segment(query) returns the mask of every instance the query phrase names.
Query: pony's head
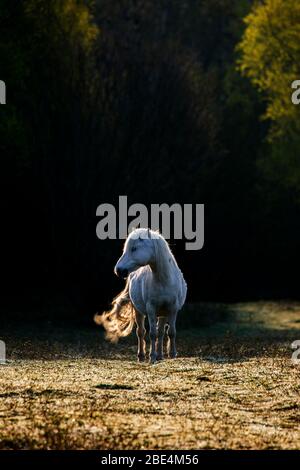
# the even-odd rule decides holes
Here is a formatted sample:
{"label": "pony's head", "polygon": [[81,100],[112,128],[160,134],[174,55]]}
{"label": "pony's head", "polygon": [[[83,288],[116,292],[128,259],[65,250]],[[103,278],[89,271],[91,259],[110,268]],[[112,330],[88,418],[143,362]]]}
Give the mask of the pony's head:
{"label": "pony's head", "polygon": [[155,266],[156,269],[161,272],[162,264],[166,257],[173,259],[173,256],[164,238],[157,232],[143,228],[139,228],[130,233],[125,243],[124,247],[123,254],[116,264],[114,271],[119,276],[125,278],[132,272],[145,265]]}

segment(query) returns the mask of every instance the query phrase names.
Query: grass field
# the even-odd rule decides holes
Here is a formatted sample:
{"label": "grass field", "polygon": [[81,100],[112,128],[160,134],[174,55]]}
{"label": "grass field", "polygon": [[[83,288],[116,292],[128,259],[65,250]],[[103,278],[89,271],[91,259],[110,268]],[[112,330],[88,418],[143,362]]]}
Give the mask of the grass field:
{"label": "grass field", "polygon": [[[101,331],[95,327],[82,329],[69,325],[68,329],[46,323],[32,325],[24,323],[7,325],[1,332],[1,339],[6,342],[8,363],[0,367],[0,449],[252,449],[300,449],[300,366],[291,362],[291,343],[300,338],[300,304],[283,302],[277,303],[260,303],[234,305],[227,309],[226,317],[212,324],[178,332],[178,358],[151,365],[136,363],[136,341],[134,335],[116,345],[105,342]],[[206,306],[199,305],[200,313],[206,311]]]}

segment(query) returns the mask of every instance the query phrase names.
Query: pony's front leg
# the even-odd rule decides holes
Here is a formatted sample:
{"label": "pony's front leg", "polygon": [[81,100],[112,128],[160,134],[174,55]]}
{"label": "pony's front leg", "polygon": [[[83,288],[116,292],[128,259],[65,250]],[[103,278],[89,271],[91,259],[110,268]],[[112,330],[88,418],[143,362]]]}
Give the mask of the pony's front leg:
{"label": "pony's front leg", "polygon": [[168,320],[169,324],[168,333],[168,344],[167,348],[168,354],[170,358],[176,358],[177,354],[176,347],[176,324],[177,312],[171,315],[170,315]]}
{"label": "pony's front leg", "polygon": [[135,309],[136,326],[137,324],[136,332],[138,340],[138,360],[141,362],[145,360],[145,355],[146,351],[145,350],[145,346],[146,346],[144,337],[146,332],[144,324],[145,324],[145,316],[136,310]]}
{"label": "pony's front leg", "polygon": [[158,318],[157,329],[157,339],[156,348],[157,356],[157,360],[163,360],[163,345],[165,330],[167,319],[166,317],[160,317]]}
{"label": "pony's front leg", "polygon": [[156,323],[157,321],[155,309],[150,305],[148,303],[147,308],[147,313],[149,325],[150,346],[150,351],[149,362],[153,364],[154,362],[155,364],[157,356],[156,351],[156,337],[157,339]]}

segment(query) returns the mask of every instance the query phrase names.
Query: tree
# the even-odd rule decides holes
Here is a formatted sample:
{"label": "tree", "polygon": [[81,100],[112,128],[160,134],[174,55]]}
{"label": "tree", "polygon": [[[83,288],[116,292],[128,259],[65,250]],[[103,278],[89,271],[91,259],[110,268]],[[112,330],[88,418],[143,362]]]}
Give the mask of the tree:
{"label": "tree", "polygon": [[267,107],[264,117],[273,121],[272,136],[287,134],[291,135],[300,130],[300,108],[292,104],[291,99],[292,90],[291,86],[293,81],[300,78],[300,4],[298,0],[266,0],[262,2],[256,2],[249,15],[245,17],[246,28],[242,39],[238,47],[241,53],[239,63],[240,69],[264,95],[267,102]]}
{"label": "tree", "polygon": [[[300,161],[299,157],[300,147],[300,107],[292,103],[291,97],[293,92],[292,83],[300,77],[300,4],[298,0],[266,0],[262,2],[256,2],[249,15],[245,17],[246,28],[242,39],[238,47],[240,52],[239,67],[243,75],[249,77],[254,86],[258,88],[262,98],[266,101],[266,110],[262,117],[271,123],[269,135],[269,145],[264,147],[264,153],[259,160],[259,167],[265,177],[272,185],[272,200],[278,200],[278,191],[286,189],[289,193],[289,199],[295,202],[300,201]],[[290,193],[292,189],[292,198]]]}

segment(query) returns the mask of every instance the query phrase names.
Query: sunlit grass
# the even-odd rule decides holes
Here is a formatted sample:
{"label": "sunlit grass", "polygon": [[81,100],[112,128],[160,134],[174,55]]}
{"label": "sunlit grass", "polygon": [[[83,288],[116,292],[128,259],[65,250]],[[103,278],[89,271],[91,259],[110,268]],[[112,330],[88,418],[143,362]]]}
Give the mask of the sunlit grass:
{"label": "sunlit grass", "polygon": [[135,363],[136,348],[134,335],[117,345],[106,344],[97,330],[50,330],[48,336],[41,328],[41,337],[37,338],[25,329],[22,334],[16,330],[7,331],[7,348],[10,362],[1,368],[0,383],[0,449],[104,449],[231,448],[235,449],[268,448],[296,449],[300,447],[300,416],[299,379],[300,367],[292,364],[290,343],[300,337],[299,322],[299,305],[285,303],[256,303],[232,307],[229,320],[199,329],[180,331],[178,339],[179,358],[158,363],[153,366]]}

